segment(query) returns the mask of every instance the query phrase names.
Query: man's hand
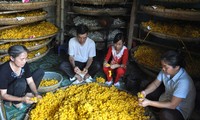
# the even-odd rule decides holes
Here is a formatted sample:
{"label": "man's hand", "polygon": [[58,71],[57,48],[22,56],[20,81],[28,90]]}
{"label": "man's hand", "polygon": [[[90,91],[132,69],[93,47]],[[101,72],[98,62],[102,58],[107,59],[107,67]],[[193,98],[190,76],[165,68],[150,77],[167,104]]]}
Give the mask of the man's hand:
{"label": "man's hand", "polygon": [[78,74],[81,73],[81,69],[80,71],[79,67],[75,66],[74,68],[74,72]]}
{"label": "man's hand", "polygon": [[85,74],[89,73],[88,72],[88,69],[86,68],[84,68],[82,72]]}

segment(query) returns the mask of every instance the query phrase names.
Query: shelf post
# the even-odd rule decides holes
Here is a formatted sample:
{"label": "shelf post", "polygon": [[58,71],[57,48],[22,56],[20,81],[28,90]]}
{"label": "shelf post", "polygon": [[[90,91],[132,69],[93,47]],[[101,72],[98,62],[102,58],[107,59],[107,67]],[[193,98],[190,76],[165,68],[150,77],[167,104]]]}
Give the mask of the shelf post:
{"label": "shelf post", "polygon": [[133,34],[134,30],[134,25],[136,17],[137,5],[137,0],[133,0],[132,8],[131,11],[130,22],[128,34],[128,47],[127,45],[128,49],[131,49],[132,45]]}

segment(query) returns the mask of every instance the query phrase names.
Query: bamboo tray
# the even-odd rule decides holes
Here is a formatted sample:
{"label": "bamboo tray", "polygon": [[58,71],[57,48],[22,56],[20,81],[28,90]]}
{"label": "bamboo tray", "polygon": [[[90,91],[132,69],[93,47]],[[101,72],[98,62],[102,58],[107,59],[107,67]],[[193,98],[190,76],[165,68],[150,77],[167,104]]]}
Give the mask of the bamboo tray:
{"label": "bamboo tray", "polygon": [[127,13],[127,9],[125,8],[118,8],[106,9],[108,10],[104,9],[97,8],[95,9],[91,9],[88,7],[90,9],[84,9],[84,7],[74,6],[72,8],[73,11],[80,14],[91,15],[97,15],[106,14],[104,13],[111,15],[111,16],[118,15],[125,15]]}
{"label": "bamboo tray", "polygon": [[[39,49],[49,44],[52,40],[52,38],[50,39],[45,42],[41,44],[29,47],[26,48],[30,51],[31,51]],[[0,53],[3,54],[7,53],[8,50],[6,49],[0,49]]]}
{"label": "bamboo tray", "polygon": [[18,42],[29,41],[33,41],[40,40],[52,37],[56,35],[58,33],[56,32],[57,33],[47,35],[45,36],[38,37],[34,38],[20,39],[0,39],[0,42]]}
{"label": "bamboo tray", "polygon": [[50,48],[48,48],[48,50],[44,53],[40,55],[33,58],[27,60],[28,63],[30,63],[42,58],[43,57],[49,52]]}
{"label": "bamboo tray", "polygon": [[40,21],[41,21],[47,18],[47,12],[46,14],[38,16],[23,17],[20,21],[19,18],[0,18],[0,25],[13,25],[26,24],[35,22]]}
{"label": "bamboo tray", "polygon": [[[49,52],[50,48],[48,48],[48,50],[44,53],[40,55],[33,58],[27,60],[28,64],[29,63],[33,62],[43,57]],[[0,55],[0,59],[1,58],[9,55],[7,54],[2,54],[4,55]],[[5,62],[0,62],[0,65],[4,63]]]}
{"label": "bamboo tray", "polygon": [[196,3],[200,2],[200,0],[157,0],[155,1],[164,2],[170,2],[183,3]]}
{"label": "bamboo tray", "polygon": [[74,3],[84,4],[88,4],[99,5],[111,4],[115,4],[122,3],[126,2],[128,0],[68,0]]}
{"label": "bamboo tray", "polygon": [[200,11],[194,10],[179,10],[171,9],[161,8],[157,7],[155,10],[152,6],[141,6],[141,10],[142,10],[147,13],[151,15],[155,15],[156,16],[168,18],[182,20],[198,21],[200,21]]}
{"label": "bamboo tray", "polygon": [[176,40],[180,40],[188,42],[200,41],[200,38],[196,38],[182,37],[174,36],[161,33],[157,32],[151,31],[143,27],[141,28],[146,32],[151,32],[149,33],[159,38],[166,39]]}
{"label": "bamboo tray", "polygon": [[1,11],[0,9],[0,15],[3,14],[10,14],[15,13],[24,12],[28,10],[20,10],[8,11]]}
{"label": "bamboo tray", "polygon": [[34,2],[25,3],[19,2],[5,2],[7,3],[3,2],[0,2],[0,10],[30,10],[42,8],[51,6],[55,4],[55,0],[47,0],[49,1]]}
{"label": "bamboo tray", "polygon": [[[138,66],[141,70],[149,75],[154,76],[156,76],[157,72],[158,74],[161,69],[161,68],[154,67],[150,67],[150,66],[139,63],[134,57],[134,52],[138,50],[136,49],[139,47],[134,47],[136,48],[131,49],[131,55],[130,55],[132,60],[136,63],[137,63]],[[158,62],[160,62],[159,60]]]}

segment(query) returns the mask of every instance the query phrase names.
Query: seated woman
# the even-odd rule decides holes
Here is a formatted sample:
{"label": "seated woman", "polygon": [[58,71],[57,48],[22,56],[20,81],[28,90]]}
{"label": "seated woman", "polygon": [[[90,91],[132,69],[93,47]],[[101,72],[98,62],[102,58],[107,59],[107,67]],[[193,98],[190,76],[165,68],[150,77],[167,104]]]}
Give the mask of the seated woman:
{"label": "seated woman", "polygon": [[113,73],[115,72],[116,77],[115,75],[114,84],[117,88],[118,87],[120,86],[119,82],[118,82],[120,78],[124,75],[126,71],[126,67],[128,59],[128,50],[126,46],[124,46],[124,37],[122,33],[117,33],[113,41],[114,45],[110,46],[106,55],[103,65],[103,70],[106,75],[107,79],[106,85],[111,85],[113,82]]}
{"label": "seated woman", "polygon": [[28,51],[26,47],[21,45],[13,45],[15,46],[11,46],[8,50],[8,53],[11,59],[0,66],[0,91],[1,99],[2,99],[6,102],[12,102],[14,106],[15,106],[20,109],[21,108],[23,107],[23,102],[28,104],[32,104],[34,102],[30,100],[30,97],[35,97],[40,98],[42,97],[38,94],[37,89],[44,75],[44,71],[42,69],[38,69],[32,73],[31,74],[29,66],[27,62]]}
{"label": "seated woman", "polygon": [[[144,90],[140,93],[143,97],[139,99],[139,105],[144,107],[148,106],[152,106],[150,108],[154,111],[152,112],[157,112],[160,120],[186,120],[190,116],[192,111],[194,107],[196,92],[194,84],[192,79],[188,74],[183,67],[184,67],[183,57],[177,52],[173,51],[169,51],[162,55],[161,59],[162,69],[155,80]],[[162,83],[163,83],[165,87],[165,92],[160,96],[159,101],[154,100],[150,100],[151,93],[153,93],[161,84]]]}

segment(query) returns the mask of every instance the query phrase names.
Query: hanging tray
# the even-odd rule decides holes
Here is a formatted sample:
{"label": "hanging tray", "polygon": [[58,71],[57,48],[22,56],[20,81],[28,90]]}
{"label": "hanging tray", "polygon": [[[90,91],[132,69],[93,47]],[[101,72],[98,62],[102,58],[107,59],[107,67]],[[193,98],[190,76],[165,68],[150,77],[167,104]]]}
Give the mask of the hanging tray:
{"label": "hanging tray", "polygon": [[151,32],[149,33],[159,38],[166,39],[176,40],[180,40],[188,42],[200,41],[200,38],[196,38],[182,37],[174,36],[161,33],[152,31],[150,31],[147,29],[143,27],[141,28],[146,32]]}
{"label": "hanging tray", "polygon": [[20,18],[0,18],[0,25],[11,25],[26,24],[31,23],[43,20],[47,18],[47,12],[46,14],[38,16],[23,17],[20,21]]}
{"label": "hanging tray", "polygon": [[54,5],[55,4],[55,0],[47,0],[49,1],[34,2],[25,3],[19,2],[4,2],[6,1],[0,2],[0,10],[13,10],[11,11],[16,10],[30,10],[42,8]]}
{"label": "hanging tray", "polygon": [[0,39],[0,42],[18,42],[29,41],[33,41],[40,40],[52,37],[56,35],[58,33],[56,32],[57,33],[47,35],[45,36],[38,37],[34,38],[22,39]]}
{"label": "hanging tray", "polygon": [[169,2],[182,3],[196,3],[200,2],[200,0],[156,0],[154,1],[165,2]]}
{"label": "hanging tray", "polygon": [[[30,51],[31,51],[39,49],[49,44],[52,40],[52,38],[48,40],[41,44],[29,47],[26,48]],[[7,53],[7,49],[0,49],[0,54],[4,54]]]}
{"label": "hanging tray", "polygon": [[162,17],[174,19],[183,20],[198,21],[200,21],[200,11],[194,10],[179,10],[171,9],[161,8],[157,7],[155,10],[152,6],[141,6],[141,9],[145,12],[149,14]]}
{"label": "hanging tray", "polygon": [[80,14],[91,15],[100,15],[105,13],[110,15],[114,15],[112,16],[117,15],[125,15],[127,13],[127,9],[125,8],[120,8],[122,7],[118,8],[107,9],[103,8],[101,9],[99,8],[91,9],[89,7],[86,8],[89,8],[89,9],[85,9],[86,7],[85,7],[73,6],[72,9],[73,11]]}
{"label": "hanging tray", "polygon": [[127,2],[127,0],[68,0],[74,3],[84,4],[88,4],[99,5],[111,4],[115,4]]}

